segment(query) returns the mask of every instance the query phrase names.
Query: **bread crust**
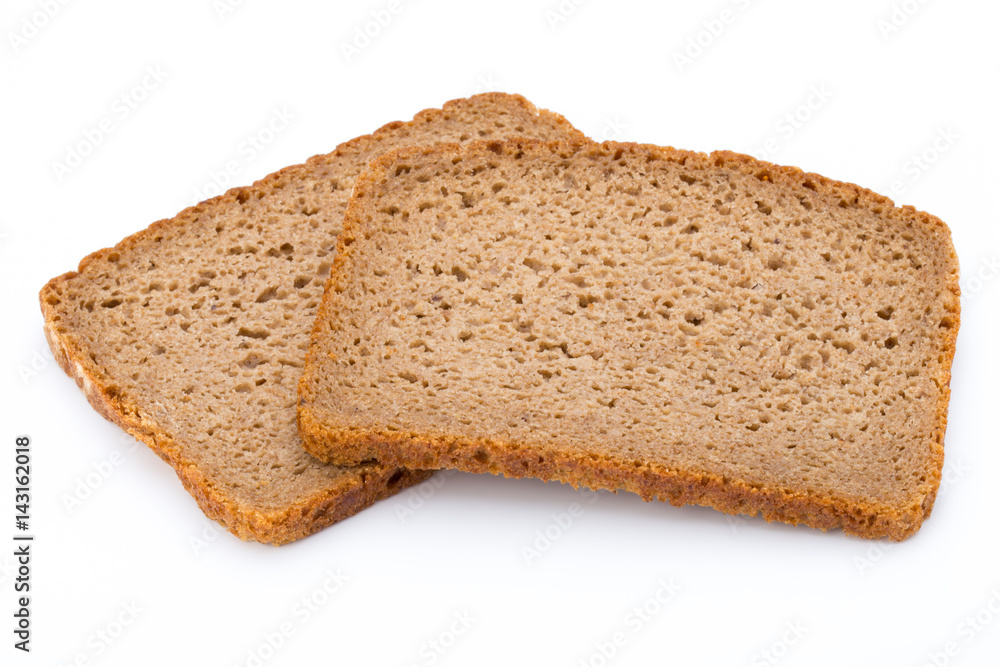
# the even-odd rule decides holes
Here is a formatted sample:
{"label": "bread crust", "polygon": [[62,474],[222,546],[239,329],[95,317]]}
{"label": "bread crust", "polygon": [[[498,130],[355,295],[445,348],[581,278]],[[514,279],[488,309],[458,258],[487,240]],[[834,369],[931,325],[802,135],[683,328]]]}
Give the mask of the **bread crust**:
{"label": "bread crust", "polygon": [[213,484],[197,464],[184,455],[184,449],[148,411],[115,392],[113,380],[88,356],[86,339],[71,330],[60,331],[58,324],[60,295],[64,285],[87,272],[89,266],[106,260],[109,255],[126,252],[143,244],[155,241],[158,234],[180,225],[191,224],[218,207],[230,204],[243,195],[270,188],[296,177],[310,167],[329,161],[349,151],[357,150],[391,132],[436,118],[456,106],[475,100],[522,109],[536,116],[542,115],[566,136],[583,138],[582,134],[559,114],[539,109],[522,96],[502,93],[487,93],[450,101],[441,108],[426,109],[416,114],[412,121],[392,121],[372,133],[342,143],[332,152],[311,157],[306,162],[279,170],[248,186],[234,188],[221,195],[185,209],[173,218],[156,221],[143,230],[127,237],[113,247],[101,249],[84,257],[76,270],[53,278],[41,290],[39,296],[46,338],[57,363],[82,389],[89,403],[104,417],[146,444],[175,470],[182,483],[207,516],[225,525],[228,530],[242,539],[278,545],[297,540],[356,513],[377,501],[428,478],[432,473],[371,462],[359,465],[353,475],[345,475],[337,483],[291,505],[272,510],[263,510],[237,501]]}
{"label": "bread crust", "polygon": [[[645,144],[627,143],[496,141],[462,146],[446,145],[398,149],[377,159],[357,181],[338,242],[338,253],[316,321],[305,370],[300,380],[298,422],[305,450],[321,460],[343,463],[376,460],[386,464],[429,469],[452,468],[470,472],[561,481],[572,485],[616,491],[622,489],[639,494],[644,500],[660,499],[675,505],[700,504],[731,514],[761,515],[765,519],[827,530],[840,527],[845,533],[863,538],[901,541],[913,535],[932,510],[941,479],[952,363],[960,321],[960,289],[958,279],[958,261],[946,223],[911,206],[896,207],[892,200],[855,184],[840,182],[793,167],[780,166],[726,150],[707,154]],[[935,433],[929,441],[927,474],[917,496],[905,508],[876,504],[845,497],[804,493],[791,489],[754,485],[693,470],[673,469],[648,463],[642,466],[606,457],[569,455],[556,446],[540,448],[501,439],[468,438],[449,433],[406,433],[349,426],[335,415],[316,406],[313,389],[314,355],[321,354],[322,327],[330,315],[330,295],[344,286],[354,238],[364,233],[365,215],[373,189],[389,178],[394,165],[423,155],[480,156],[489,153],[504,155],[533,151],[571,154],[619,150],[642,153],[684,165],[727,168],[766,181],[806,187],[820,195],[850,206],[878,207],[931,228],[947,242],[952,279],[947,283],[946,308],[955,321],[942,342]]]}

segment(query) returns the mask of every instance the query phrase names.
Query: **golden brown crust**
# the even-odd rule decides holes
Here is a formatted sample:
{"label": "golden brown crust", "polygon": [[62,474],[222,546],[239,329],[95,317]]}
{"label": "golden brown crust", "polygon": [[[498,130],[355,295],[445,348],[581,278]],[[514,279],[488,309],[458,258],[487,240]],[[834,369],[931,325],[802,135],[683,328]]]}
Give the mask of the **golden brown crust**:
{"label": "golden brown crust", "polygon": [[408,435],[384,431],[338,429],[335,422],[330,425],[318,423],[308,411],[299,410],[299,422],[306,450],[321,460],[331,460],[330,452],[335,450],[338,458],[370,459],[372,453],[383,462],[413,468],[456,469],[473,473],[492,473],[516,478],[529,477],[598,489],[631,491],[648,501],[656,499],[677,506],[696,504],[710,507],[729,514],[761,515],[765,519],[821,529],[842,528],[846,533],[866,538],[902,540],[915,533],[924,517],[920,512],[900,512],[896,508],[874,505],[844,498],[814,496],[791,490],[749,485],[740,480],[723,479],[706,473],[670,469],[652,465],[638,467],[626,462],[594,457],[577,458],[548,449],[538,449],[500,440],[470,439],[450,436],[446,434]]}
{"label": "golden brown crust", "polygon": [[[841,182],[795,168],[770,164],[745,155],[724,151],[707,154],[642,144],[621,143],[505,141],[462,146],[446,145],[397,149],[372,162],[369,169],[357,179],[338,244],[338,253],[315,325],[306,368],[299,382],[299,428],[306,451],[322,460],[342,463],[372,460],[414,468],[453,468],[465,471],[556,480],[597,489],[626,489],[650,500],[654,498],[680,505],[691,503],[708,506],[729,513],[742,513],[825,530],[840,527],[847,533],[864,538],[902,540],[914,534],[931,512],[940,482],[949,396],[950,372],[960,320],[958,260],[945,222],[909,206],[896,208],[892,200],[854,184]],[[930,453],[926,476],[918,495],[906,508],[873,505],[850,498],[806,494],[795,490],[754,485],[693,471],[668,469],[661,466],[636,467],[632,462],[592,457],[571,457],[551,447],[541,451],[520,443],[459,437],[446,433],[410,433],[351,427],[313,405],[311,356],[319,353],[317,339],[328,316],[330,295],[343,286],[352,257],[350,246],[363,229],[365,198],[374,187],[388,178],[394,164],[423,155],[434,154],[461,156],[539,151],[572,153],[609,150],[640,151],[661,159],[688,165],[731,169],[765,181],[805,187],[844,206],[878,207],[883,215],[899,216],[933,228],[949,250],[948,263],[951,267],[945,307],[955,320],[942,343],[936,433],[928,445]]]}
{"label": "golden brown crust", "polygon": [[363,150],[365,145],[401,127],[416,124],[445,113],[454,106],[480,100],[523,109],[536,116],[542,116],[567,136],[584,137],[560,115],[538,109],[522,96],[499,93],[487,93],[466,99],[451,100],[441,108],[421,111],[410,121],[389,123],[374,132],[343,143],[330,153],[311,157],[305,163],[288,167],[269,175],[249,186],[234,188],[221,195],[185,209],[173,218],[160,220],[115,245],[89,254],[80,261],[77,271],[66,273],[51,280],[42,288],[39,296],[47,340],[59,365],[83,390],[90,404],[103,416],[146,444],[175,470],[183,485],[196,500],[206,515],[225,524],[229,530],[241,538],[274,544],[284,544],[313,533],[411,485],[426,479],[432,473],[370,463],[361,466],[354,475],[345,475],[343,482],[287,507],[265,511],[238,502],[213,485],[198,466],[184,455],[183,450],[153,417],[113,389],[114,384],[100,367],[90,359],[85,340],[70,330],[60,331],[58,307],[62,285],[86,272],[89,265],[102,261],[113,253],[121,253],[156,239],[157,235],[194,222],[201,216],[236,201],[243,194],[271,188],[311,167],[352,151]]}

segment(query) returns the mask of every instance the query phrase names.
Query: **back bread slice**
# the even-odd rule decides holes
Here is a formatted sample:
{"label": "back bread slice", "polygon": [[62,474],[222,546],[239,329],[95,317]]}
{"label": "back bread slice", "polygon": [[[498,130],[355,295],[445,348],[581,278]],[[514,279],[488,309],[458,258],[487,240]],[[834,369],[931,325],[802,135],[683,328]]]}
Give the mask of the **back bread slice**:
{"label": "back bread slice", "polygon": [[52,280],[40,294],[47,338],[61,367],[83,387],[89,400],[100,413],[143,441],[171,465],[205,513],[242,538],[280,544],[308,535],[428,475],[373,463],[349,468],[321,464],[303,451],[295,427],[295,393],[315,313],[330,266],[353,180],[376,156],[401,145],[518,136],[552,139],[582,137],[561,116],[538,109],[519,96],[489,94],[448,103],[441,109],[423,111],[408,123],[396,122],[339,146],[336,150],[200,204],[84,259],[77,270]]}
{"label": "back bread slice", "polygon": [[958,267],[948,228],[940,220],[850,184],[724,152],[708,155],[644,145],[499,143],[402,151],[382,157],[358,180],[340,240],[341,249],[315,327],[300,390],[299,424],[307,450],[323,460],[347,463],[376,459],[386,464],[539,477],[599,489],[623,489],[678,504],[692,503],[866,537],[902,539],[914,533],[931,510],[940,479],[952,357],[959,323]]}

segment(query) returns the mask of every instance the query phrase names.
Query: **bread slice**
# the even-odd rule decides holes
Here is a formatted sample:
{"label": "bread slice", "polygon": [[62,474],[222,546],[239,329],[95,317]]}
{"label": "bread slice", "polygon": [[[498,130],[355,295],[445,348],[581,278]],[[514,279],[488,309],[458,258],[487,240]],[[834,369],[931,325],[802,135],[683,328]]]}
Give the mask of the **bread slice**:
{"label": "bread slice", "polygon": [[319,313],[300,389],[299,425],[307,451],[326,461],[353,463],[370,460],[417,469],[447,468],[562,481],[598,489],[623,489],[678,505],[691,503],[866,537],[902,539],[914,533],[931,510],[940,479],[951,364],[959,322],[958,264],[947,227],[940,220],[853,185],[723,151],[709,155],[635,144],[494,142],[465,148],[453,146],[398,151],[381,158],[358,180],[339,242],[340,251]]}
{"label": "bread slice", "polygon": [[489,94],[452,102],[341,145],[337,149],[200,204],[84,259],[77,270],[54,279],[43,288],[40,298],[48,341],[60,365],[84,390],[88,399],[101,414],[143,441],[172,466],[205,513],[242,538],[278,544],[304,537],[428,475],[373,463],[347,468],[321,464],[303,451],[295,428],[295,394],[315,313],[330,266],[352,184],[370,160],[392,148],[411,144],[518,136],[546,139],[571,139],[583,137],[559,115],[537,109],[520,96]]}

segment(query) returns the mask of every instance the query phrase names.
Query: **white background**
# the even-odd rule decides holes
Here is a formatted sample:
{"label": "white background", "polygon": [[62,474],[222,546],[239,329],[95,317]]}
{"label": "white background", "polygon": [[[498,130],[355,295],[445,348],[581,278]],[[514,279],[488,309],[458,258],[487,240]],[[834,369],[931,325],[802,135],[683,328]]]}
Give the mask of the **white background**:
{"label": "white background", "polygon": [[[1000,651],[1000,556],[998,412],[998,149],[999,5],[988,1],[919,2],[912,0],[646,2],[403,0],[387,25],[349,58],[342,49],[389,0],[332,3],[248,0],[220,14],[221,2],[50,2],[55,16],[40,15],[44,1],[7,0],[0,14],[0,279],[4,298],[0,374],[3,452],[23,433],[33,437],[33,651],[29,657],[12,650],[12,546],[0,547],[2,664],[205,665],[668,665],[995,665]],[[438,476],[413,514],[400,512],[417,496],[404,493],[303,541],[279,548],[241,542],[205,519],[167,465],[93,412],[75,386],[47,357],[36,293],[48,278],[74,268],[80,258],[200,199],[227,161],[237,160],[241,185],[427,107],[490,89],[521,93],[538,105],[558,111],[590,136],[664,144],[696,150],[732,149],[855,182],[937,215],[950,224],[963,268],[963,310],[947,438],[945,487],[930,518],[915,538],[893,545],[639,500],[632,495],[589,495],[558,484],[465,475]],[[13,544],[13,452],[0,455],[0,541]],[[54,166],[106,117],[113,128],[79,166],[58,177]],[[240,144],[267,126],[276,109],[295,118],[250,160]],[[64,500],[113,454],[118,463],[80,505],[69,510]],[[557,537],[529,562],[524,553],[546,530]],[[127,117],[117,99],[145,83]],[[275,652],[266,643],[283,626],[292,632]],[[581,510],[564,529],[556,522],[575,502]],[[324,591],[329,571],[348,579]],[[163,81],[146,78],[146,68],[160,69]],[[322,601],[307,614],[302,597]]]}

